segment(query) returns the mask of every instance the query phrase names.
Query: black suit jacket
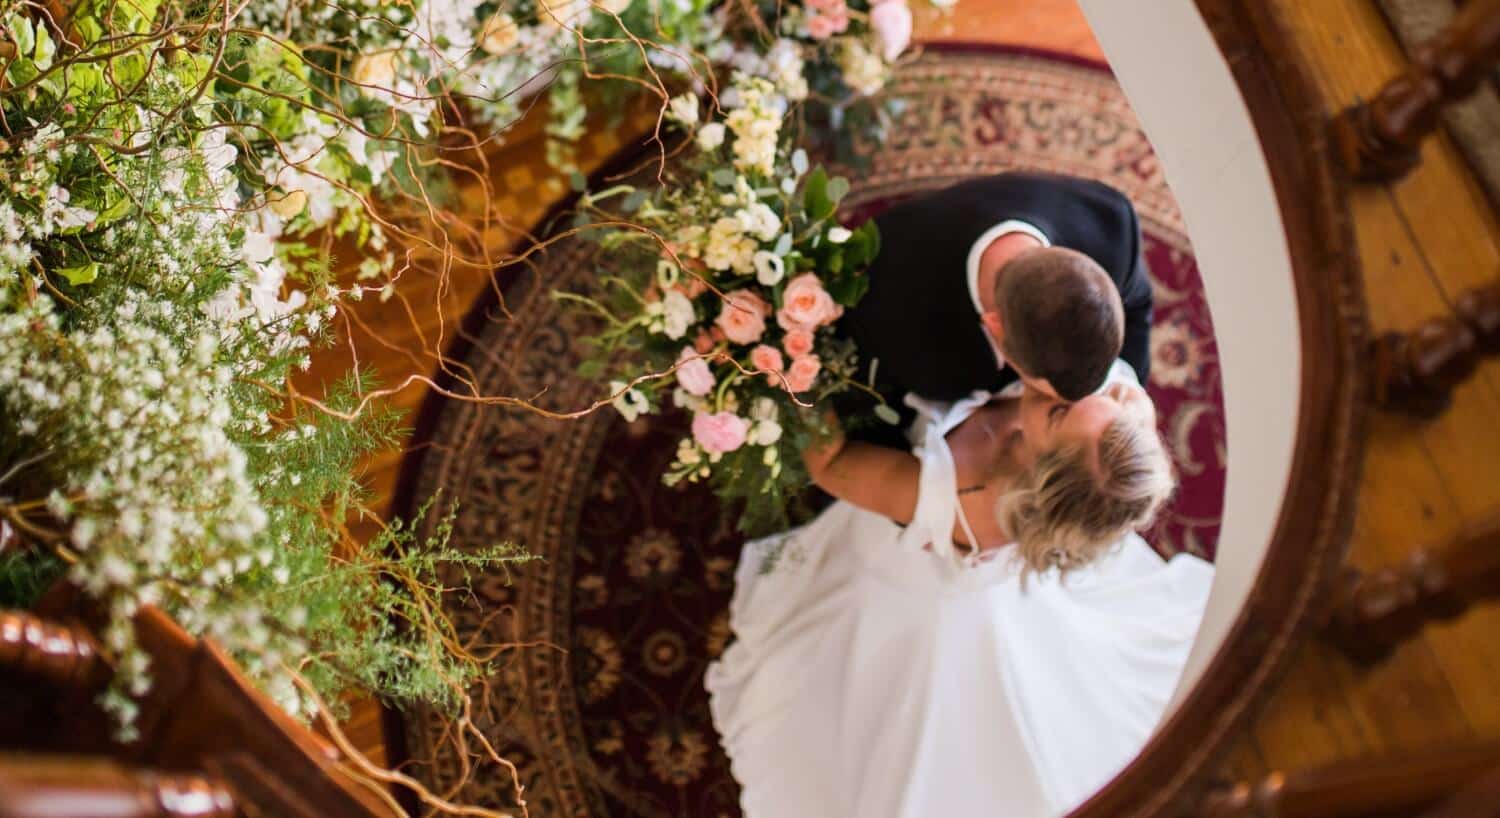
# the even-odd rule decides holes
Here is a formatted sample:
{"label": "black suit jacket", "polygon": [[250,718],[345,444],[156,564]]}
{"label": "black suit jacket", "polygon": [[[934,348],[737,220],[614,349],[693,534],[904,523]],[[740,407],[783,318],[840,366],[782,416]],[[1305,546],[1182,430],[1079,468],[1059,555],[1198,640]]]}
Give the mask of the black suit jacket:
{"label": "black suit jacket", "polygon": [[1154,295],[1141,254],[1142,245],[1136,212],[1125,195],[1101,183],[1080,178],[1032,172],[1013,172],[969,181],[898,204],[876,218],[882,238],[880,254],[869,269],[870,287],[865,297],[840,320],[839,330],[857,343],[863,378],[876,360],[876,388],[896,403],[907,390],[937,400],[955,400],[977,389],[998,390],[1018,378],[1010,367],[999,371],[968,291],[967,262],[972,245],[990,228],[1007,219],[1018,219],[1039,228],[1054,245],[1086,253],[1105,269],[1120,291],[1126,316],[1122,356],[1145,382],[1149,365],[1149,333]]}

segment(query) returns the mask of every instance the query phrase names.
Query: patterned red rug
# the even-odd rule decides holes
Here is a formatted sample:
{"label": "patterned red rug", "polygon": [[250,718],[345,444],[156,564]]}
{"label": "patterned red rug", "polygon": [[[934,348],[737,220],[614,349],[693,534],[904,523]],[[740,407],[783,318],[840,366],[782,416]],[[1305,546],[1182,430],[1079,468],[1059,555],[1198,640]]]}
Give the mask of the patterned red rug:
{"label": "patterned red rug", "polygon": [[[409,497],[427,497],[439,489],[459,503],[454,542],[480,545],[511,538],[545,558],[506,577],[483,577],[472,596],[453,598],[451,611],[466,636],[531,645],[503,653],[474,713],[477,725],[518,769],[532,816],[736,816],[738,792],[709,719],[702,672],[729,640],[726,609],[741,541],[705,488],[667,489],[659,482],[685,424],[682,417],[627,425],[612,411],[573,422],[549,421],[533,414],[453,402],[428,406],[407,486]],[[1101,179],[1129,194],[1140,212],[1156,294],[1151,391],[1183,480],[1179,496],[1149,539],[1164,553],[1185,550],[1212,558],[1221,510],[1225,462],[1222,400],[1212,325],[1182,221],[1146,139],[1108,71],[1044,55],[991,49],[931,52],[898,75],[894,91],[910,101],[897,131],[856,180],[850,212],[867,215],[900,198],[966,177],[1011,168],[1037,168]],[[552,407],[574,409],[598,397],[599,388],[572,374],[590,327],[584,315],[560,309],[547,292],[556,288],[589,289],[591,245],[565,240],[503,282],[511,319],[481,305],[472,348],[462,356],[488,394],[538,394]],[[463,764],[430,714],[417,712],[405,718],[409,771],[441,793],[454,790]],[[476,768],[456,794],[465,801],[501,808],[514,806],[514,781],[509,773],[471,756]]]}

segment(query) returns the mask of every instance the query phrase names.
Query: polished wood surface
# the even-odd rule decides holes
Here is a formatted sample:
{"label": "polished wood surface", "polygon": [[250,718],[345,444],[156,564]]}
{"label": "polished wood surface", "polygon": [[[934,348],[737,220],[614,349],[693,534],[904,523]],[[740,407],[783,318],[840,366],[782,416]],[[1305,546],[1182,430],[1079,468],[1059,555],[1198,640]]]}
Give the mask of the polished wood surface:
{"label": "polished wood surface", "polygon": [[[1205,799],[1201,813],[1206,818],[1403,818],[1407,818],[1429,808],[1444,806],[1454,794],[1486,781],[1490,772],[1500,767],[1500,743],[1429,746],[1386,757],[1357,758],[1338,763],[1286,773],[1275,772],[1254,783],[1238,783],[1215,792]],[[1491,813],[1475,812],[1466,814],[1466,818],[1479,818]]]}
{"label": "polished wood surface", "polygon": [[[146,607],[135,617],[136,639],[149,657],[153,686],[137,700],[136,738],[121,742],[112,737],[114,720],[94,703],[107,676],[94,678],[92,690],[80,691],[39,679],[0,674],[7,687],[8,707],[0,711],[0,746],[10,753],[59,754],[134,767],[134,772],[107,765],[79,766],[77,783],[95,782],[99,786],[68,795],[47,782],[66,782],[65,761],[12,765],[0,782],[0,801],[13,802],[4,786],[22,783],[37,796],[27,803],[39,810],[52,800],[62,807],[85,802],[122,809],[133,803],[147,810],[152,792],[165,810],[190,795],[207,805],[199,796],[220,787],[184,789],[193,780],[173,777],[187,772],[212,777],[250,814],[297,818],[389,818],[400,813],[381,782],[352,775],[358,764],[290,716],[257,691],[213,643],[193,639],[159,611]],[[218,812],[82,812],[76,815],[213,815]],[[49,595],[42,607],[69,607],[66,591]],[[36,625],[42,632],[59,633],[63,628],[43,622]],[[64,811],[15,813],[19,815],[75,815]]]}
{"label": "polished wood surface", "polygon": [[224,780],[199,774],[164,774],[89,757],[0,755],[0,818],[234,818],[241,815]]}
{"label": "polished wood surface", "polygon": [[[1485,604],[1450,622],[1429,625],[1375,666],[1363,667],[1323,640],[1306,643],[1249,731],[1237,741],[1223,771],[1231,778],[1254,780],[1360,757],[1500,735],[1500,698],[1494,695],[1494,679],[1500,676],[1500,608]],[[1455,387],[1447,410],[1425,422],[1387,411],[1371,415],[1364,442],[1364,467],[1357,490],[1358,509],[1350,548],[1350,566],[1368,572],[1399,564],[1420,547],[1487,518],[1500,504],[1500,365],[1491,359],[1479,363],[1472,377]],[[1465,290],[1489,284],[1500,267],[1500,234],[1494,212],[1451,142],[1441,132],[1420,144],[1421,160],[1410,174],[1393,183],[1351,186],[1347,199],[1373,332],[1407,331],[1434,316],[1451,315]],[[1406,60],[1374,5],[1363,0],[1276,1],[1265,4],[1287,34],[1288,57],[1304,67],[1328,116],[1376,93],[1384,79],[1402,70]]]}
{"label": "polished wood surface", "polygon": [[50,622],[29,612],[19,611],[0,611],[0,673],[25,677],[64,689],[91,689],[103,681],[108,671],[93,637],[81,626]]}
{"label": "polished wood surface", "polygon": [[1414,53],[1411,65],[1381,88],[1371,101],[1350,105],[1332,121],[1334,143],[1341,161],[1354,178],[1365,180],[1390,180],[1409,172],[1420,161],[1420,143],[1438,127],[1443,107],[1473,93],[1483,79],[1489,76],[1500,57],[1500,0],[1470,0],[1442,33]]}

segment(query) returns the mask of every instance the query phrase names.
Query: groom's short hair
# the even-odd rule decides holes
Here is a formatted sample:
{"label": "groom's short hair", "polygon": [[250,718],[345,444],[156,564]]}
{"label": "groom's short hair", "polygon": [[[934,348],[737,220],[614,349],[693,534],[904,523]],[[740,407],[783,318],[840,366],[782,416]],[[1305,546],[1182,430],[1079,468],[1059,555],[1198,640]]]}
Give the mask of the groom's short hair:
{"label": "groom's short hair", "polygon": [[1048,247],[1024,253],[1004,264],[996,286],[995,301],[1004,329],[1003,354],[1031,378],[1045,378],[1061,398],[1072,401],[1088,396],[1101,385],[1122,348],[1124,332],[1123,309],[1117,288],[1102,267],[1085,254],[1064,248]]}

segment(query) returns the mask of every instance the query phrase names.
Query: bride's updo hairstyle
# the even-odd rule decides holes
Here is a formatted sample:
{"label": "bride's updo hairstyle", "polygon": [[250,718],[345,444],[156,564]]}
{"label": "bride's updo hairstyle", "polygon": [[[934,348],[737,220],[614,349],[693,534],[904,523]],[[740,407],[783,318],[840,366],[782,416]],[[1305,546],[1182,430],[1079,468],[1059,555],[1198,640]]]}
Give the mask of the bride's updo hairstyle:
{"label": "bride's updo hairstyle", "polygon": [[1015,541],[1026,572],[1042,572],[1055,567],[1064,572],[1091,563],[1126,534],[1147,527],[1176,488],[1175,472],[1155,426],[1137,415],[1122,413],[1101,433],[1094,453],[1089,446],[1066,447],[1040,454],[996,505],[1000,523]]}

